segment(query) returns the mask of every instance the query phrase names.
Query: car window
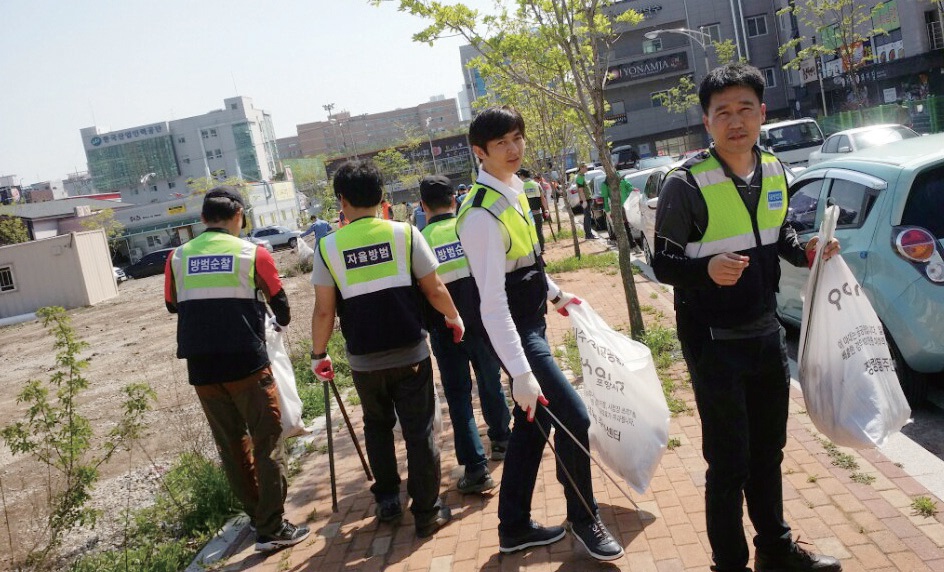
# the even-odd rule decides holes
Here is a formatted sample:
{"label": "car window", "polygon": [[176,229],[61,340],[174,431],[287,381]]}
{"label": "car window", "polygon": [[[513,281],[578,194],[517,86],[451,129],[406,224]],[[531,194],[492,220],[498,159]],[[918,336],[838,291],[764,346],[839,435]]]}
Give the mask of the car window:
{"label": "car window", "polygon": [[645,192],[646,198],[649,199],[658,197],[664,172],[658,171],[651,175],[646,185]]}
{"label": "car window", "polygon": [[919,226],[929,231],[939,240],[944,239],[944,166],[939,166],[919,174],[916,178],[911,188],[902,217],[901,224]]}
{"label": "car window", "polygon": [[832,179],[828,195],[830,199],[830,204],[834,204],[840,208],[840,212],[836,228],[856,228],[861,227],[874,203],[878,192],[859,183],[842,179]]}
{"label": "car window", "polygon": [[786,221],[799,233],[809,231],[815,228],[817,212],[824,182],[823,178],[805,181],[792,188],[790,192],[791,196]]}
{"label": "car window", "polygon": [[837,152],[841,148],[846,147],[850,147],[850,143],[848,135],[842,135],[838,137],[837,148]]}
{"label": "car window", "polygon": [[823,153],[834,153],[838,152],[838,146],[839,136],[830,136],[826,141],[823,147]]}

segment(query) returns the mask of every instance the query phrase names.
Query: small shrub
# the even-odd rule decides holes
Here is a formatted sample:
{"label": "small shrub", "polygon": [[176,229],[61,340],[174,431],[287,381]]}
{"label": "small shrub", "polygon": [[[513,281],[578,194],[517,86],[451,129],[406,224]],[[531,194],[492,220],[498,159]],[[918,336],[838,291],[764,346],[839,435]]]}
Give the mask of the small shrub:
{"label": "small shrub", "polygon": [[667,448],[669,450],[673,450],[681,446],[681,442],[679,438],[673,437],[668,439]]}
{"label": "small shrub", "polygon": [[869,485],[875,482],[876,478],[872,475],[864,473],[858,472],[853,472],[850,476],[851,480],[855,482],[860,484]]}
{"label": "small shrub", "polygon": [[559,260],[549,262],[546,267],[546,272],[550,274],[554,274],[588,268],[599,269],[605,269],[618,268],[618,256],[616,252],[607,251],[597,254],[584,255],[579,258],[573,256]]}
{"label": "small shrub", "polygon": [[927,496],[921,496],[913,499],[911,506],[917,516],[918,515],[928,518],[933,516],[938,512],[936,502]]}
{"label": "small shrub", "polygon": [[817,475],[813,474],[815,475],[809,475],[807,478],[807,482],[810,483],[816,483],[818,479]]}

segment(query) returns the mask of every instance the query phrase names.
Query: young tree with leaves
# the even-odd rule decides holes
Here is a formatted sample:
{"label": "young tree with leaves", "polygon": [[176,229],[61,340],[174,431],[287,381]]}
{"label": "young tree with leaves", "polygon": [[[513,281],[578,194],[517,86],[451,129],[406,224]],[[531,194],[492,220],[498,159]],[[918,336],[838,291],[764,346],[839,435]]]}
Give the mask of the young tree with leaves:
{"label": "young tree with leaves", "polygon": [[21,218],[8,215],[0,215],[0,246],[22,243],[30,240],[29,234],[26,226]]}
{"label": "young tree with leaves", "polygon": [[[619,176],[612,162],[605,131],[608,107],[604,91],[609,77],[609,55],[621,31],[642,22],[643,16],[631,9],[622,10],[612,0],[514,0],[509,7],[499,1],[496,15],[483,15],[461,3],[448,5],[432,0],[400,0],[400,9],[429,21],[428,27],[413,36],[416,41],[431,44],[441,37],[458,35],[464,38],[479,51],[484,59],[511,82],[544,94],[548,99],[572,110],[576,119],[596,148],[606,174],[613,204],[619,204]],[[629,237],[625,230],[622,208],[612,210],[619,251],[619,264],[622,275],[632,335],[638,338],[645,331],[631,268]],[[546,84],[544,74],[534,76],[525,72],[521,62],[528,62],[534,67],[564,70],[560,83]],[[371,0],[376,6],[381,0]]]}
{"label": "young tree with leaves", "polygon": [[100,229],[104,230],[110,249],[113,255],[117,250],[118,242],[124,233],[125,225],[115,219],[114,213],[113,209],[108,208],[99,211],[81,221],[81,226],[87,230],[93,230]]}
{"label": "young tree with leaves", "polygon": [[[863,108],[867,103],[867,94],[857,71],[871,63],[872,56],[865,51],[864,44],[873,36],[888,33],[880,28],[872,28],[872,10],[883,7],[882,2],[872,8],[867,0],[791,0],[789,6],[777,12],[778,16],[792,13],[802,25],[814,32],[819,41],[803,36],[791,39],[780,46],[778,54],[782,57],[791,50],[795,50],[795,56],[784,64],[784,69],[799,70],[805,60],[827,56],[838,55],[842,62],[843,69],[851,87],[852,105]],[[804,48],[804,42],[811,42]]]}

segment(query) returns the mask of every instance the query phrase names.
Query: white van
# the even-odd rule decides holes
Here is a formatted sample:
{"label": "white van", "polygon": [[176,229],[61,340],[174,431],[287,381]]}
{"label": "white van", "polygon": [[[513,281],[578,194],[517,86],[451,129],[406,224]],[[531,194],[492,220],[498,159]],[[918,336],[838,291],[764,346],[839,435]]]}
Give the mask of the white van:
{"label": "white van", "polygon": [[773,153],[788,167],[806,167],[811,153],[822,145],[824,138],[823,134],[816,121],[810,118],[799,119],[766,124],[761,126],[758,144],[764,149]]}

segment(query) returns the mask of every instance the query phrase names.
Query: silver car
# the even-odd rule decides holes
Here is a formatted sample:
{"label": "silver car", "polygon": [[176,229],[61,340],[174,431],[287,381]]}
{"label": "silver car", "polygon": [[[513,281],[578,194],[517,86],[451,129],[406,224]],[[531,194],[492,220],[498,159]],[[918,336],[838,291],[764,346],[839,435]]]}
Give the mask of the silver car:
{"label": "silver car", "polygon": [[829,159],[836,158],[855,151],[883,145],[892,142],[921,136],[918,133],[907,127],[897,124],[881,124],[850,129],[838,132],[828,137],[819,149],[815,150],[810,154],[808,165],[812,165]]}
{"label": "silver car", "polygon": [[254,238],[263,239],[269,242],[272,247],[287,246],[290,248],[295,248],[299,237],[302,233],[297,230],[291,230],[285,227],[273,225],[253,229],[249,235],[250,239]]}

